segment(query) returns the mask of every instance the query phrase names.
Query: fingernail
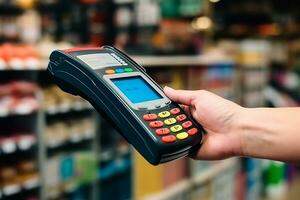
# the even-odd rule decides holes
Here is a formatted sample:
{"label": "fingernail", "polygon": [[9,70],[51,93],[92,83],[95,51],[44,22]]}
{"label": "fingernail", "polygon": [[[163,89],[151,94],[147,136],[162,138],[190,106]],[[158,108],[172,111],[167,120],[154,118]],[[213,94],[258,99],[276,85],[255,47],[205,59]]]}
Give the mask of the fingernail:
{"label": "fingernail", "polygon": [[168,86],[166,86],[165,85],[164,90],[172,90],[172,88]]}

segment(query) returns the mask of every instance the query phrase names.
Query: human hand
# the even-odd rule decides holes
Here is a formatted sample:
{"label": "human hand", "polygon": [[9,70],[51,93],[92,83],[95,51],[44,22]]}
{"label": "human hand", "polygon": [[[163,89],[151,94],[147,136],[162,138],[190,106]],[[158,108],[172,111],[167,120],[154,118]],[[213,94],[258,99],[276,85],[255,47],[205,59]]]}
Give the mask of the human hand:
{"label": "human hand", "polygon": [[164,90],[165,94],[172,100],[182,105],[183,109],[190,113],[195,120],[200,123],[207,132],[204,136],[204,141],[198,152],[193,156],[195,159],[212,160],[222,159],[234,156],[243,155],[242,144],[242,136],[238,130],[237,132],[237,122],[238,122],[240,113],[242,113],[243,109],[242,107],[230,101],[220,97],[210,92],[203,90],[194,91],[182,90],[175,90],[169,87],[165,87]]}

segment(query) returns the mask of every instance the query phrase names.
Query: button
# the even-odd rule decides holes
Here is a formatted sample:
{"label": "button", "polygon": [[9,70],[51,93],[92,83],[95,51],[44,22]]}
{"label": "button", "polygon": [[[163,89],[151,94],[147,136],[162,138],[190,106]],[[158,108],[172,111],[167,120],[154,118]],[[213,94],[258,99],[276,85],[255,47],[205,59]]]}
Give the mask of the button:
{"label": "button", "polygon": [[190,136],[194,135],[198,133],[198,129],[197,128],[193,128],[187,131]]}
{"label": "button", "polygon": [[176,118],[176,120],[180,122],[184,121],[187,117],[185,114],[180,114],[182,115],[178,115]]}
{"label": "button", "polygon": [[133,72],[133,69],[131,68],[125,68],[124,71],[128,73],[129,72]]}
{"label": "button", "polygon": [[172,132],[177,132],[181,130],[182,130],[182,126],[178,125],[174,125],[176,126],[173,126],[170,128]]}
{"label": "button", "polygon": [[105,73],[108,74],[115,74],[115,70],[111,69],[107,69],[109,70],[105,70]]}
{"label": "button", "polygon": [[159,128],[163,126],[165,124],[161,121],[152,121],[154,122],[150,122],[149,125],[151,128]]}
{"label": "button", "polygon": [[120,68],[119,68],[114,71],[117,73],[124,73],[124,69]]}
{"label": "button", "polygon": [[170,130],[167,128],[161,128],[156,130],[156,134],[160,136],[162,135],[166,135],[170,133]]}
{"label": "button", "polygon": [[191,121],[187,121],[183,123],[182,126],[184,128],[188,128],[192,126],[192,122]]}
{"label": "button", "polygon": [[167,135],[169,136],[164,136],[160,139],[165,143],[172,143],[176,141],[176,137],[173,135]]}
{"label": "button", "polygon": [[157,119],[157,115],[155,114],[147,114],[143,116],[143,119],[147,121],[157,120],[155,119]]}
{"label": "button", "polygon": [[170,112],[172,115],[176,115],[176,114],[180,113],[180,109],[178,108],[174,108],[170,110]]}
{"label": "button", "polygon": [[186,139],[188,137],[188,133],[186,132],[182,132],[178,134],[177,133],[176,137],[181,140]]}
{"label": "button", "polygon": [[162,111],[164,112],[161,112],[157,115],[161,118],[165,118],[170,116],[170,112],[166,111]]}
{"label": "button", "polygon": [[167,125],[171,125],[176,123],[176,119],[174,118],[169,118],[165,120],[164,119],[164,123]]}

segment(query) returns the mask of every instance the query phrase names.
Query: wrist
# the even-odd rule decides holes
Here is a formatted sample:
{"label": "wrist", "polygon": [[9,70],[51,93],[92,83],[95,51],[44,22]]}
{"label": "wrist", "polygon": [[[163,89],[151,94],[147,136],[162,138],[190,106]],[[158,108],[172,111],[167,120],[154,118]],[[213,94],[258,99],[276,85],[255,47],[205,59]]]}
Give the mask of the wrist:
{"label": "wrist", "polygon": [[245,157],[249,156],[250,153],[248,147],[248,143],[247,128],[249,121],[248,117],[250,114],[248,113],[252,111],[250,110],[252,109],[243,107],[240,106],[237,110],[235,117],[235,118],[233,121],[233,133],[236,135],[238,143],[239,143],[236,154],[238,154],[235,156],[245,156]]}

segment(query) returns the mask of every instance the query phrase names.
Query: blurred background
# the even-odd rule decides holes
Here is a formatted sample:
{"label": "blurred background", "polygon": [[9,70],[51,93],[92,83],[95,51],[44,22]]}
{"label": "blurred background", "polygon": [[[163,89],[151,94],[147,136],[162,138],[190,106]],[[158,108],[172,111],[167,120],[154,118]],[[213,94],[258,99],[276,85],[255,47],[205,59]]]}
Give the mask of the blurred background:
{"label": "blurred background", "polygon": [[196,161],[182,159],[155,167],[151,166],[124,141],[111,125],[98,115],[89,104],[80,98],[68,95],[58,89],[45,71],[50,52],[55,49],[62,49],[77,46],[90,46],[113,45],[130,54],[137,62],[146,67],[149,74],[161,85],[169,85],[175,88],[196,89],[206,89],[248,107],[268,106],[272,107],[299,106],[300,98],[300,21],[299,2],[295,0],[241,0],[237,1],[223,0],[0,0],[0,199],[25,200],[47,199],[96,200],[232,200],[299,199],[300,187],[297,168],[292,165],[273,161],[243,158],[237,158],[214,162]]}

